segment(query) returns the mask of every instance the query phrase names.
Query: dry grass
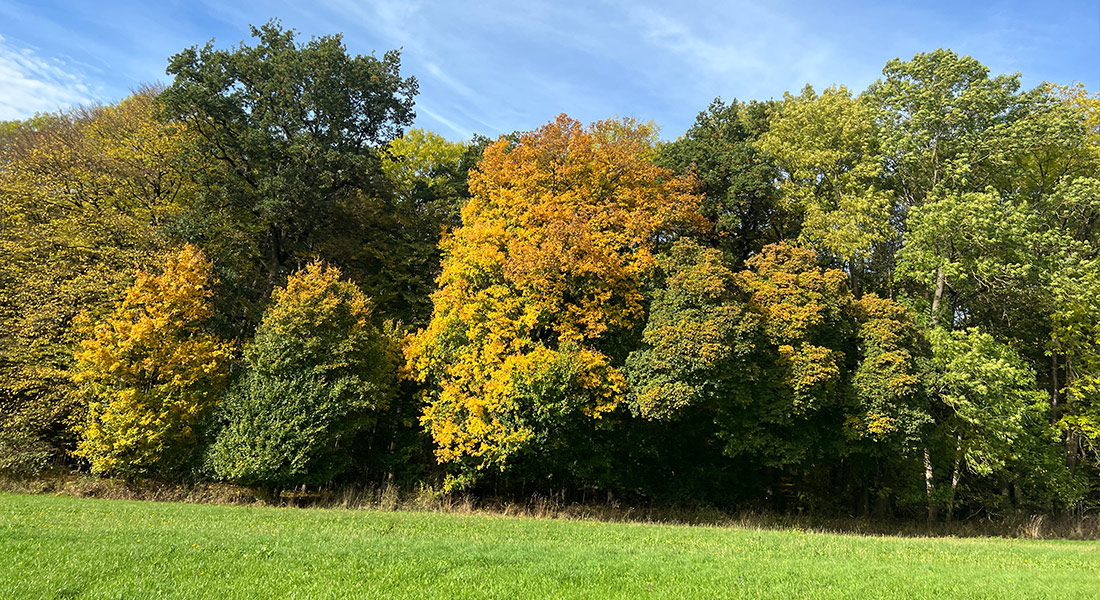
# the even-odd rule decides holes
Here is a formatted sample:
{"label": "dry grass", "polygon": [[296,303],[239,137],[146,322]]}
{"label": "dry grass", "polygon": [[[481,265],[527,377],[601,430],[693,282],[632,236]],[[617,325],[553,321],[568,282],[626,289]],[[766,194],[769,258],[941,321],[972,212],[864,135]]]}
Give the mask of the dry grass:
{"label": "dry grass", "polygon": [[391,485],[378,487],[304,488],[283,492],[277,501],[266,499],[251,488],[221,483],[174,484],[150,480],[122,480],[75,474],[65,474],[26,479],[0,479],[0,491],[85,498],[118,499],[201,504],[333,508],[445,513],[463,515],[496,515],[558,520],[690,525],[767,530],[794,530],[810,532],[879,536],[924,537],[1002,537],[1032,539],[1100,540],[1100,514],[1081,512],[1053,516],[1049,515],[1017,514],[1003,519],[975,519],[944,523],[928,523],[920,520],[817,517],[753,511],[724,511],[714,507],[671,505],[629,506],[613,500],[597,503],[569,503],[558,497],[535,495],[523,500],[494,498],[479,498],[462,494],[447,494],[426,485],[403,490]]}

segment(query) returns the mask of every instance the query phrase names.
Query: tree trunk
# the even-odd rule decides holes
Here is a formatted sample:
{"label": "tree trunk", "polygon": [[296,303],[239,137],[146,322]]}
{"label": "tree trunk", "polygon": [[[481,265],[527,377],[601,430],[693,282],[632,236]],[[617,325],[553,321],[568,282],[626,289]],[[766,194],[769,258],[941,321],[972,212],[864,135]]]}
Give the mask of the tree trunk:
{"label": "tree trunk", "polygon": [[930,450],[925,446],[923,456],[925,471],[925,485],[928,513],[928,523],[934,522],[936,516],[933,495],[934,489],[932,464],[930,458]]}
{"label": "tree trunk", "polygon": [[1052,424],[1057,421],[1058,417],[1059,392],[1058,375],[1058,362],[1057,351],[1051,351],[1051,364],[1052,398],[1050,419]]}
{"label": "tree trunk", "polygon": [[282,268],[282,239],[281,230],[274,225],[269,225],[269,232],[270,242],[269,244],[267,265],[269,281],[273,286],[279,284],[279,278]]}
{"label": "tree trunk", "polygon": [[948,523],[953,519],[953,511],[957,488],[961,475],[961,461],[962,457],[961,434],[958,434],[956,440],[956,449],[955,458],[952,470],[950,495],[945,518]]}
{"label": "tree trunk", "polygon": [[[1066,463],[1072,478],[1075,474],[1075,470],[1078,447],[1078,441],[1076,433],[1071,427],[1067,429],[1065,444],[1066,454]],[[1072,364],[1072,357],[1067,355],[1065,363],[1067,392],[1065,399],[1064,413],[1072,415],[1074,407],[1074,395],[1070,388],[1072,384],[1073,375]]]}
{"label": "tree trunk", "polygon": [[940,307],[945,285],[945,273],[942,266],[937,269],[936,289],[935,289],[931,309],[931,326],[934,327],[938,325],[939,321],[939,316]]}
{"label": "tree trunk", "polygon": [[387,485],[391,485],[394,478],[394,453],[396,445],[397,429],[398,429],[397,420],[395,419],[390,431],[390,438],[387,449],[387,466],[386,481]]}
{"label": "tree trunk", "polygon": [[1079,439],[1075,431],[1070,428],[1067,432],[1066,441],[1067,465],[1069,469],[1069,473],[1071,478],[1075,476],[1076,461],[1078,452]]}
{"label": "tree trunk", "polygon": [[851,290],[852,294],[857,300],[861,298],[859,268],[854,258],[848,262],[849,266],[849,277]]}

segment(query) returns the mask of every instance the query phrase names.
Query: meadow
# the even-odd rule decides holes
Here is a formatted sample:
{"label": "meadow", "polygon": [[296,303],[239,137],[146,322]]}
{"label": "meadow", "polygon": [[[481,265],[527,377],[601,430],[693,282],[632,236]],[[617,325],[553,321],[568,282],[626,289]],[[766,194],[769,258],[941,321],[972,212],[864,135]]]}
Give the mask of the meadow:
{"label": "meadow", "polygon": [[800,531],[620,523],[397,511],[223,506],[89,499],[36,495],[0,494],[0,588],[5,598],[219,598],[644,598],[1100,598],[1100,545],[1094,542],[992,538],[865,537]]}

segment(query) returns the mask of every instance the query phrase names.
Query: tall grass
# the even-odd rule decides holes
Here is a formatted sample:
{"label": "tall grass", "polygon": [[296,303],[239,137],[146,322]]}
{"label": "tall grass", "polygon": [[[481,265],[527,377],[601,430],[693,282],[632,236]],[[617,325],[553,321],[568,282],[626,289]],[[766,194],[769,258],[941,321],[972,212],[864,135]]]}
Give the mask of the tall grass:
{"label": "tall grass", "polygon": [[826,517],[747,510],[726,511],[712,506],[663,504],[636,506],[609,499],[602,502],[568,502],[559,496],[533,495],[526,498],[481,498],[463,494],[447,494],[426,484],[405,490],[392,485],[301,488],[283,491],[278,499],[265,498],[251,488],[221,483],[202,482],[190,484],[167,483],[143,479],[127,480],[68,474],[30,479],[0,479],[0,491],[75,497],[227,505],[275,506],[305,508],[331,508],[429,512],[468,515],[480,514],[530,518],[593,521],[612,523],[643,523],[808,531],[828,533],[917,537],[999,537],[1036,539],[1100,540],[1100,514],[1082,511],[1053,516],[1019,513],[1005,517],[929,523],[922,520],[855,517]]}

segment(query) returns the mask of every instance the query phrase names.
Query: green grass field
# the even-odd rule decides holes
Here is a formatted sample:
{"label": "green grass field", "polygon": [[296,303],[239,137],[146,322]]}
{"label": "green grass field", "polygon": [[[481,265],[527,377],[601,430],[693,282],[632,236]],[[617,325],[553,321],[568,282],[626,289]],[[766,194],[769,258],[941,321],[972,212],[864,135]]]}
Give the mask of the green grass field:
{"label": "green grass field", "polygon": [[511,517],[355,510],[234,507],[0,494],[0,598],[167,598],[264,599],[303,598],[785,598],[1100,598],[1100,544],[1093,542],[865,537],[785,531],[523,519]]}

